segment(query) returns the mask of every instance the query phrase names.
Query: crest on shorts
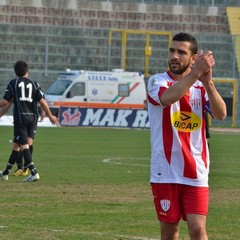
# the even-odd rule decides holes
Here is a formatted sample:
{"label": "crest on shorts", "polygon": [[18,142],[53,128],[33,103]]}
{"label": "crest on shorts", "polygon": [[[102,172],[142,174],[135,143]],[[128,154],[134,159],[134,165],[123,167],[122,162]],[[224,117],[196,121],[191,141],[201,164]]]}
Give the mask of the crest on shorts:
{"label": "crest on shorts", "polygon": [[167,212],[169,210],[170,206],[170,200],[165,199],[161,199],[163,200],[160,200],[161,207],[163,210],[163,211]]}

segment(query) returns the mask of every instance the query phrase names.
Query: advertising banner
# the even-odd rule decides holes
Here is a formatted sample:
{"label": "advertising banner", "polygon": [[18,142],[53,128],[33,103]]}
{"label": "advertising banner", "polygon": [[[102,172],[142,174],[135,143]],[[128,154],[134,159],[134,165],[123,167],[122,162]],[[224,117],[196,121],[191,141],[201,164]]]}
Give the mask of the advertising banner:
{"label": "advertising banner", "polygon": [[149,128],[149,123],[148,114],[146,110],[124,109],[116,109],[94,108],[88,108],[66,107],[60,107],[60,113],[59,117],[61,126],[78,126],[101,127],[106,127],[129,128]]}

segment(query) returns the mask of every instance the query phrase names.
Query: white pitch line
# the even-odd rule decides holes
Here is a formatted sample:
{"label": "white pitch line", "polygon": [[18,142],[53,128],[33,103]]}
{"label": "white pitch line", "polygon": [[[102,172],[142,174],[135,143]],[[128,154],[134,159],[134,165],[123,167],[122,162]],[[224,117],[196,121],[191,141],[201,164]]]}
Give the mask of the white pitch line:
{"label": "white pitch line", "polygon": [[117,234],[111,234],[108,232],[86,232],[75,230],[69,230],[55,229],[41,228],[37,228],[38,230],[42,230],[56,232],[64,232],[65,234],[68,233],[73,233],[77,234],[79,233],[83,235],[90,236],[99,236],[104,237],[106,236],[116,238],[121,238],[131,240],[158,240],[158,238],[152,238],[136,236],[132,236]]}
{"label": "white pitch line", "polygon": [[148,159],[146,158],[106,158],[108,159],[103,159],[102,162],[107,163],[119,165],[128,165],[135,166],[148,167],[151,165],[149,164],[133,163],[123,162],[121,161],[128,159],[144,160]]}
{"label": "white pitch line", "polygon": [[116,237],[125,238],[135,240],[159,240],[155,238],[140,237],[131,237],[123,235],[116,235]]}
{"label": "white pitch line", "polygon": [[[116,238],[121,238],[131,240],[159,240],[155,238],[142,237],[138,236],[133,237],[135,236],[120,235],[116,234],[110,234],[110,236],[108,232],[104,233],[105,232],[84,232],[80,231],[80,233],[87,236],[91,235],[96,236],[102,236],[102,237],[106,236]],[[55,232],[65,232],[64,230],[44,229],[47,230]],[[73,230],[69,232],[74,232],[75,233],[79,231],[75,231]],[[70,231],[66,231],[68,232]]]}

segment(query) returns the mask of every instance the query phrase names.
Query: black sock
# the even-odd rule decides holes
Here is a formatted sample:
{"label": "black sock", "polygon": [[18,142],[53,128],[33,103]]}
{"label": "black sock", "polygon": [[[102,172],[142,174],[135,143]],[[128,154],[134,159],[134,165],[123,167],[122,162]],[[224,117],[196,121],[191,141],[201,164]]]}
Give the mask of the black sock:
{"label": "black sock", "polygon": [[22,169],[22,159],[23,155],[21,151],[20,151],[18,155],[18,157],[16,161],[17,165],[18,170],[19,169]]}
{"label": "black sock", "polygon": [[[33,145],[31,145],[30,144],[29,149],[31,153],[32,156],[33,152]],[[24,171],[26,171],[28,167],[27,168],[27,164],[25,160],[24,163]]]}
{"label": "black sock", "polygon": [[30,169],[28,170],[30,170],[32,175],[34,175],[38,172],[37,171],[35,167],[33,162],[32,161],[32,157],[31,153],[29,149],[25,149],[21,152],[23,152],[24,159],[26,164],[26,167]]}
{"label": "black sock", "polygon": [[32,155],[33,153],[33,145],[31,145],[30,144],[29,149]]}
{"label": "black sock", "polygon": [[29,171],[30,169],[31,175],[35,176],[34,175],[38,172],[37,171],[35,167],[33,162],[31,162],[29,166],[28,164]]}
{"label": "black sock", "polygon": [[12,152],[9,158],[9,160],[5,170],[4,170],[2,174],[4,175],[8,175],[12,168],[14,164],[17,160],[18,159],[19,151],[16,151],[12,150]]}

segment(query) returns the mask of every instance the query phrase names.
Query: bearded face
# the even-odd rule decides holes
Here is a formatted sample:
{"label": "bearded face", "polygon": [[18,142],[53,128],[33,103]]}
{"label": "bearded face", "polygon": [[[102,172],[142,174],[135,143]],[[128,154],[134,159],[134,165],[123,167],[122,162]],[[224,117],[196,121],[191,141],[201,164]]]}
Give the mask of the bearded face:
{"label": "bearded face", "polygon": [[190,43],[188,42],[173,41],[169,49],[168,58],[168,63],[170,71],[174,74],[175,74],[179,75],[184,74],[189,71],[194,61],[193,62],[193,57],[192,53],[190,49]]}
{"label": "bearded face", "polygon": [[173,60],[171,61],[168,62],[168,63],[170,71],[175,74],[182,74],[189,68],[191,64],[190,61],[189,61],[185,63],[181,63],[177,61]]}

